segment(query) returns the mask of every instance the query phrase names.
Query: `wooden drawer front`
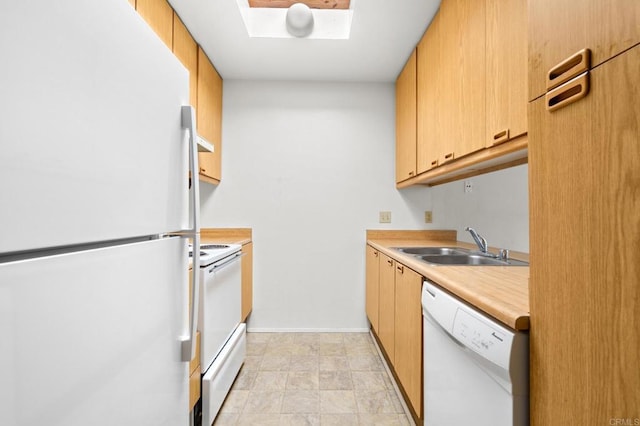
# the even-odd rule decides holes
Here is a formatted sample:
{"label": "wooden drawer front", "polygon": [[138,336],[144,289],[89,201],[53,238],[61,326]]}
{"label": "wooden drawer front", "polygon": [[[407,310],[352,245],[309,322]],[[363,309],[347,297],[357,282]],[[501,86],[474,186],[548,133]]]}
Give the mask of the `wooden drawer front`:
{"label": "wooden drawer front", "polygon": [[189,389],[190,393],[189,400],[189,409],[192,410],[197,401],[200,399],[201,393],[200,380],[201,376],[199,371],[196,371],[191,374],[189,382]]}

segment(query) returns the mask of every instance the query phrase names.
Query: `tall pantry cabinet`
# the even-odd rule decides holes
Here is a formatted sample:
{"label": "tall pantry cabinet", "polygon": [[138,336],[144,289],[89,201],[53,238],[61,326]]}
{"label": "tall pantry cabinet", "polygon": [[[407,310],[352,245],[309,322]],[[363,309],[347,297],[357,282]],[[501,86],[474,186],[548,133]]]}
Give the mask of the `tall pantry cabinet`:
{"label": "tall pantry cabinet", "polygon": [[556,424],[634,424],[640,417],[640,261],[640,47],[640,1],[591,0],[580,2],[565,0],[529,1],[529,118],[530,211],[531,425],[538,426]]}

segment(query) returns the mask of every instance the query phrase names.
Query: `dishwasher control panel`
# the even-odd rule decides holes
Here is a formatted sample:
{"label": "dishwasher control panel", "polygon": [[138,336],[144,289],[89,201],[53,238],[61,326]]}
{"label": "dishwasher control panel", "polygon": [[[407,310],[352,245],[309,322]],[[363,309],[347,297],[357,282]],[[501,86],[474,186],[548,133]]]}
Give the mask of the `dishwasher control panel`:
{"label": "dishwasher control panel", "polygon": [[509,364],[509,357],[513,334],[505,330],[502,330],[494,324],[490,324],[462,309],[458,307],[455,316],[452,333],[453,337],[470,349],[496,364],[500,365]]}

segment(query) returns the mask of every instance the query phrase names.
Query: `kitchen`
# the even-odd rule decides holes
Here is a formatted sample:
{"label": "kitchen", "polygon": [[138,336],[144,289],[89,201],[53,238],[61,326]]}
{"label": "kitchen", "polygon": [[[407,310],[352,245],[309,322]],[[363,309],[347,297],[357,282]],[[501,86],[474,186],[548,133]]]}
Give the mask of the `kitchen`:
{"label": "kitchen", "polygon": [[[473,226],[488,239],[491,246],[529,253],[529,211],[538,212],[529,200],[531,165],[521,165],[432,187],[417,185],[397,190],[395,178],[395,79],[428,23],[407,42],[389,77],[341,81],[302,81],[294,76],[282,74],[282,78],[251,78],[249,74],[234,78],[217,55],[218,44],[231,44],[237,33],[211,40],[198,38],[196,26],[208,13],[189,12],[189,3],[171,2],[223,77],[221,139],[224,143],[219,185],[200,181],[201,228],[252,228],[252,237],[255,241],[253,310],[247,324],[250,332],[319,331],[366,332],[369,328],[365,313],[365,231],[369,229],[455,229],[459,241],[473,243],[463,228]],[[613,410],[614,405],[597,404],[597,395],[577,392],[593,404],[603,418],[578,417],[572,409],[556,418],[583,424],[607,424],[610,418],[637,418],[640,414],[627,404],[627,410]],[[626,389],[627,400],[610,389],[612,400],[637,401],[638,377],[630,371],[631,382]],[[532,411],[532,424],[556,424],[553,409],[543,413]],[[629,360],[638,352],[638,335],[631,329],[624,341],[629,342]],[[638,306],[637,290],[627,289],[628,295],[623,312]],[[242,63],[245,74],[271,62],[258,58],[265,62]],[[391,212],[391,224],[380,224],[378,214],[383,211]],[[222,16],[229,16],[234,2],[220,2]],[[630,148],[629,162],[638,165],[638,150]],[[637,231],[637,219],[629,215],[631,234]],[[424,211],[433,211],[433,223],[425,224]],[[625,203],[637,203],[637,196],[627,194]],[[635,84],[629,98],[637,100],[637,88]],[[637,6],[621,2],[625,7],[637,12]],[[626,276],[625,282],[632,282],[637,273]],[[631,366],[622,362],[616,366],[622,370]],[[630,130],[637,140],[637,125]],[[465,182],[471,183],[471,191],[465,191]],[[639,38],[626,37],[636,45]],[[365,7],[360,0],[354,7]],[[437,5],[430,4],[432,14]],[[589,413],[581,406],[578,411]]]}

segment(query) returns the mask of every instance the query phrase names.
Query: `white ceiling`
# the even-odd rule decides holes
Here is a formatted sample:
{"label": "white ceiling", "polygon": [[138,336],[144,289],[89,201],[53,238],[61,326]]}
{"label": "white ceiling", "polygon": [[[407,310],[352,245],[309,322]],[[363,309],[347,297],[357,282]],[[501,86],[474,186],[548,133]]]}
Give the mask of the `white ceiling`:
{"label": "white ceiling", "polygon": [[421,37],[439,6],[440,0],[358,0],[353,3],[353,15],[350,40],[321,40],[286,38],[250,38],[243,22],[237,0],[169,0],[196,40],[200,44],[224,79],[339,81],[394,81],[411,52]]}

